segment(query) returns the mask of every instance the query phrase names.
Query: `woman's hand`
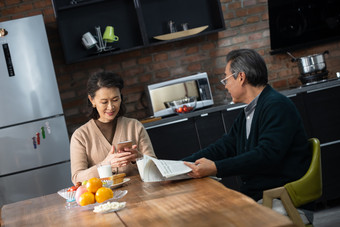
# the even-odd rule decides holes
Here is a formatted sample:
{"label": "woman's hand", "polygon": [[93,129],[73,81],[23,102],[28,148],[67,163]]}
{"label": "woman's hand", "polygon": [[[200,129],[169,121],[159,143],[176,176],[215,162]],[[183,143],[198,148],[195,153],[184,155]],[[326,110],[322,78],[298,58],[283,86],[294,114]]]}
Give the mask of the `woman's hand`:
{"label": "woman's hand", "polygon": [[131,152],[125,151],[127,152],[116,152],[116,150],[114,146],[112,146],[112,149],[104,160],[103,162],[110,162],[111,166],[113,170],[118,167],[122,167],[127,165],[129,162],[129,157],[130,159],[132,155]]}
{"label": "woman's hand", "polygon": [[203,158],[196,160],[195,163],[193,163],[185,162],[183,163],[192,169],[192,172],[188,173],[189,176],[195,178],[200,178],[208,176],[214,176],[217,174],[217,170],[216,166],[214,162],[210,160],[205,158]]}
{"label": "woman's hand", "polygon": [[137,149],[137,145],[133,145],[132,148],[123,148],[123,150],[119,150],[118,153],[121,154],[128,153],[128,155],[124,156],[123,159],[128,163],[132,162],[136,162],[136,159],[141,156],[140,152]]}

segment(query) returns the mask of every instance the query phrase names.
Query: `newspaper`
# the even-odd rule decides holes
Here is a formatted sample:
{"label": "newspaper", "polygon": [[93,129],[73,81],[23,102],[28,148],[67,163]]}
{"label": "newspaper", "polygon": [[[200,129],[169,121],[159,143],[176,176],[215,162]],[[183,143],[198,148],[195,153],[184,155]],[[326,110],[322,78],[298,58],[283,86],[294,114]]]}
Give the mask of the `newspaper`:
{"label": "newspaper", "polygon": [[177,180],[191,178],[187,173],[191,172],[191,168],[185,165],[183,161],[166,160],[162,160],[151,157],[145,154],[142,159],[137,160],[137,165],[138,169],[141,179],[145,182],[155,182],[169,180]]}

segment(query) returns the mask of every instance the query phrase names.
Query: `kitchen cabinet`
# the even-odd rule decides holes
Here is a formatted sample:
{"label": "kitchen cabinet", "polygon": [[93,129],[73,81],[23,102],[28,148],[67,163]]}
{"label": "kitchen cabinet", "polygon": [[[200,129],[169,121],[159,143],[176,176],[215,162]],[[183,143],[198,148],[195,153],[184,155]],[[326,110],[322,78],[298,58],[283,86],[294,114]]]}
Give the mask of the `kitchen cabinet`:
{"label": "kitchen cabinet", "polygon": [[[219,0],[187,0],[183,1],[177,0],[71,0],[53,0],[54,11],[57,18],[58,27],[63,48],[66,63],[72,63],[120,53],[184,39],[217,32],[225,29],[225,25],[221,5]],[[94,36],[96,35],[95,26],[100,26],[102,35],[106,26],[113,26],[115,33],[120,39],[110,45],[113,49],[97,53],[96,47],[88,50],[81,44],[81,36],[87,32],[91,32]],[[173,37],[163,40],[157,39],[153,37],[169,34],[170,32],[168,24],[171,19],[175,23],[176,28],[179,32],[183,30],[182,25],[186,23],[188,27],[187,34],[183,36]],[[207,25],[206,29],[196,34],[188,35],[192,29],[203,27]]]}
{"label": "kitchen cabinet", "polygon": [[293,99],[303,118],[308,137],[315,137],[320,140],[321,148],[322,171],[323,179],[323,194],[320,200],[325,201],[340,198],[340,183],[338,179],[340,178],[340,170],[338,167],[340,160],[340,86],[335,86],[325,89],[313,89],[299,94],[295,97]]}
{"label": "kitchen cabinet", "polygon": [[340,171],[339,167],[340,157],[340,142],[337,143],[324,146],[321,147],[321,154],[322,174],[322,178],[323,188],[322,197],[318,200],[321,201],[327,201],[331,200],[338,199],[340,198]]}
{"label": "kitchen cabinet", "polygon": [[154,127],[146,128],[152,143],[157,158],[161,159],[174,160],[178,160],[183,158],[192,154],[200,149],[199,142],[198,138],[196,134],[196,129],[194,119],[190,118],[190,119],[185,118],[177,121],[172,122],[168,124],[164,124],[158,125]]}
{"label": "kitchen cabinet", "polygon": [[303,100],[304,106],[309,127],[310,131],[310,137],[316,137],[320,140],[321,144],[334,141],[340,140],[340,90],[340,86],[331,88],[319,90],[312,90],[303,95]]}
{"label": "kitchen cabinet", "polygon": [[220,111],[216,112],[207,114],[203,114],[198,117],[195,117],[195,122],[197,130],[197,134],[201,149],[206,147],[217,140],[222,137],[225,132],[225,128],[221,113]]}

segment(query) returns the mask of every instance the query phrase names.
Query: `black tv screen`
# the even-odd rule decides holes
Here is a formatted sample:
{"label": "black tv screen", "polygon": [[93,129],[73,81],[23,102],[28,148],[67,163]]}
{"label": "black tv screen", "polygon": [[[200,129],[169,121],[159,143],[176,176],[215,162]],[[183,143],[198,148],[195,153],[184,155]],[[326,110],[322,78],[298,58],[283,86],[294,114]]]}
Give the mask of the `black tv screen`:
{"label": "black tv screen", "polygon": [[270,30],[271,54],[274,54],[312,46],[318,44],[329,42],[340,39],[340,0],[268,0],[269,22]]}

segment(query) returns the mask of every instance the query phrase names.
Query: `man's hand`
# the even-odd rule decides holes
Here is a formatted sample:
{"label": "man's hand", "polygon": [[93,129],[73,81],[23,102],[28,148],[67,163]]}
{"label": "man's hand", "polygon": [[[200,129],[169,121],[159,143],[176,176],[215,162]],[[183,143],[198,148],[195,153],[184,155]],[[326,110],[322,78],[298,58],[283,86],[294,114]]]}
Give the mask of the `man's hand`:
{"label": "man's hand", "polygon": [[196,160],[194,164],[192,163],[185,162],[183,163],[192,169],[192,172],[188,173],[189,176],[195,178],[200,178],[208,176],[214,176],[217,174],[217,170],[216,166],[214,162],[210,160],[205,158],[201,158],[201,159]]}

